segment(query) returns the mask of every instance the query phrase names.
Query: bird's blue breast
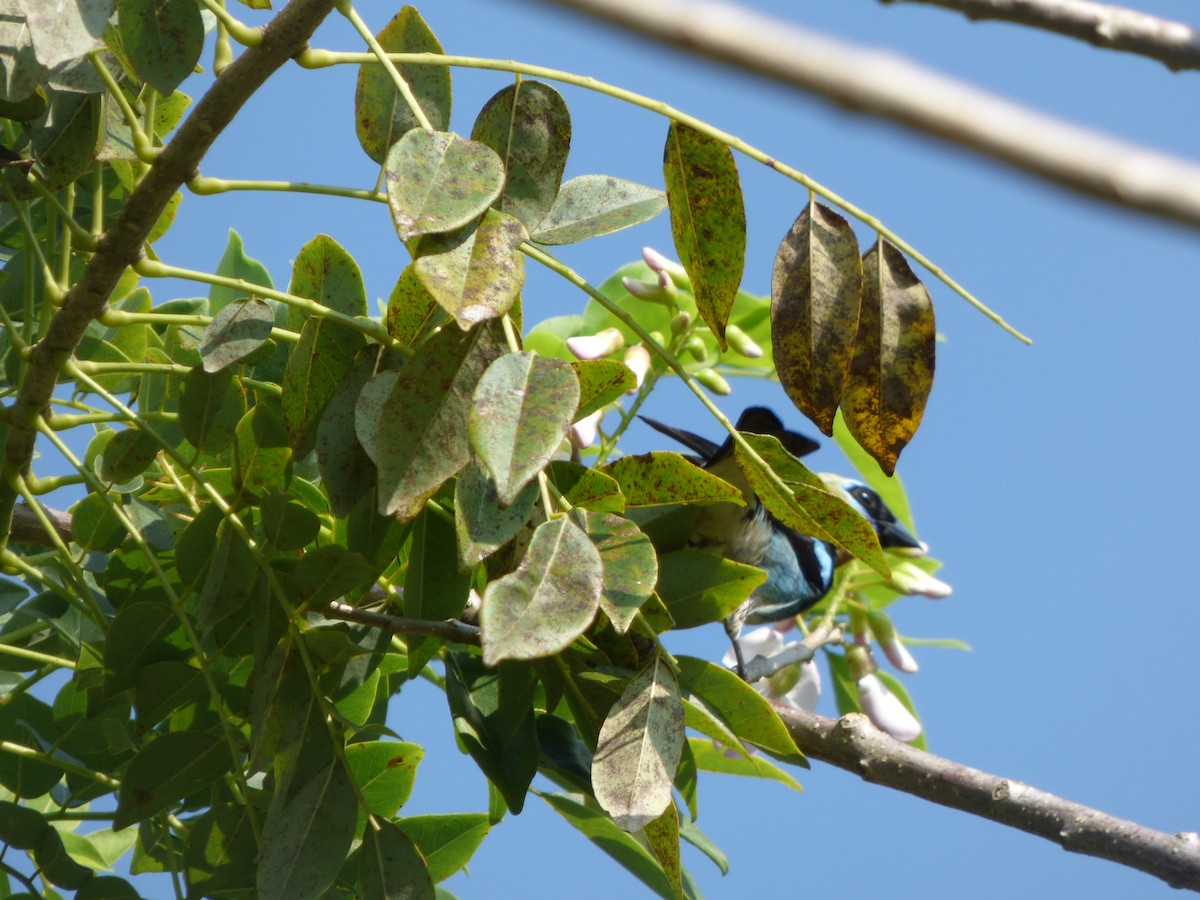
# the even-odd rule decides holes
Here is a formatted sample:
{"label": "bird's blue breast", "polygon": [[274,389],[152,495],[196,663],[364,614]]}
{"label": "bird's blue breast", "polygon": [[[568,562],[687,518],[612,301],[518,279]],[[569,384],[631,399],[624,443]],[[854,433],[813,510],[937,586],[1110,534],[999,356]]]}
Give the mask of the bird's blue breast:
{"label": "bird's blue breast", "polygon": [[835,562],[834,549],[823,543],[801,535],[791,535],[785,530],[774,528],[764,555],[755,564],[767,573],[767,580],[754,591],[745,621],[749,624],[774,622],[794,617],[815,604],[826,594],[832,585]]}

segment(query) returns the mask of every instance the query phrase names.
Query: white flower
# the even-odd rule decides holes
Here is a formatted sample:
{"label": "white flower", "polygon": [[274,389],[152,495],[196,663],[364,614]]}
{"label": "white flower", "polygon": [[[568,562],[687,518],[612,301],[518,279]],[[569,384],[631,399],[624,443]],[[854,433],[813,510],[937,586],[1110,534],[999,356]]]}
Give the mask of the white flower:
{"label": "white flower", "polygon": [[897,670],[907,673],[914,673],[919,670],[919,666],[904,644],[899,640],[894,638],[887,642],[881,642],[881,646],[886,656]]}
{"label": "white flower", "polygon": [[639,344],[629,347],[625,352],[623,362],[635,375],[635,387],[625,393],[629,394],[635,393],[641,386],[651,366],[651,358],[648,350],[643,345]]}
{"label": "white flower", "polygon": [[603,409],[599,409],[571,425],[568,436],[572,445],[580,449],[584,449],[590,446],[596,439],[599,424],[603,415]]}
{"label": "white flower", "polygon": [[872,673],[861,677],[857,683],[860,703],[867,716],[876,727],[898,740],[906,743],[916,739],[922,733],[921,725],[896,696],[890,692],[876,674]]}
{"label": "white flower", "polygon": [[949,584],[931,575],[912,562],[902,561],[891,566],[892,582],[895,588],[909,595],[920,595],[932,599],[942,599],[952,594],[952,589]]}
{"label": "white flower", "polygon": [[[821,693],[821,679],[818,667],[811,660],[802,664],[788,666],[768,678],[760,680],[753,685],[758,692],[769,699],[777,700],[795,708],[814,711]],[[799,641],[785,641],[779,631],[770,626],[763,626],[741,635],[738,639],[745,659],[749,661],[758,656],[767,658]],[[728,669],[736,664],[736,658],[731,647],[723,657],[723,663]]]}
{"label": "white flower", "polygon": [[620,349],[624,343],[624,338],[620,331],[614,327],[610,327],[592,335],[579,335],[567,339],[566,343],[569,350],[578,358],[582,360],[592,360],[604,357]]}
{"label": "white flower", "polygon": [[648,266],[657,274],[666,274],[674,284],[678,287],[690,290],[691,286],[690,280],[685,269],[681,266],[649,247],[643,247],[643,258]]}

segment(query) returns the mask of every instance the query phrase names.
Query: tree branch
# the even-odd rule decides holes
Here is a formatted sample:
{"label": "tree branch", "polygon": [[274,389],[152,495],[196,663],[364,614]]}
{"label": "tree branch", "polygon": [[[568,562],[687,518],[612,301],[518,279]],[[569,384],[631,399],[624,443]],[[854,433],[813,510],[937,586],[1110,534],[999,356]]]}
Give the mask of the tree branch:
{"label": "tree branch", "polygon": [[[10,535],[12,540],[21,543],[30,543],[52,548],[56,546],[38,517],[32,509],[23,503],[18,503],[14,510]],[[65,544],[73,540],[72,517],[70,513],[41,505],[41,509]]]}
{"label": "tree branch", "polygon": [[320,610],[326,618],[377,627],[395,634],[417,634],[440,638],[460,644],[480,645],[479,628],[456,620],[421,620],[360,609],[334,600]]}
{"label": "tree branch", "polygon": [[56,311],[43,338],[32,347],[26,377],[10,413],[0,481],[0,547],[7,538],[12,522],[16,493],[13,486],[15,478],[29,470],[37,434],[36,422],[46,411],[63,362],[73,354],[90,322],[100,315],[121,274],[140,257],[145,239],[176,190],[196,173],[197,166],[217,136],[270,75],[306,46],[309,37],[334,6],[334,0],[293,0],[264,28],[260,45],[246,49],[220,76],[194,109],[131,194],[111,228],[103,234],[79,281],[69,290],[60,309]]}
{"label": "tree branch", "polygon": [[1200,68],[1200,31],[1184,23],[1160,18],[1132,9],[1086,0],[881,0],[882,3],[914,2],[938,6],[960,12],[972,20],[989,19],[1006,21],[1054,32],[1082,40],[1101,48],[1132,53],[1158,60],[1174,71]]}
{"label": "tree branch", "polygon": [[1024,784],[977,770],[911,747],[877,730],[864,715],[850,714],[835,720],[776,704],[776,709],[801,750],[807,755],[859,775],[866,781],[887,786],[939,804],[968,812],[1059,843],[1065,850],[1103,858],[1156,876],[1173,887],[1200,890],[1200,836],[1192,832],[1169,835],[1061,798]]}
{"label": "tree branch", "polygon": [[925,68],[893,54],[839,41],[718,0],[541,0],[585,12],[666,44],[672,44],[706,58],[719,60],[819,95],[844,107],[893,121],[915,130],[973,150],[1070,189],[1137,211],[1200,227],[1200,165],[1047,116]]}

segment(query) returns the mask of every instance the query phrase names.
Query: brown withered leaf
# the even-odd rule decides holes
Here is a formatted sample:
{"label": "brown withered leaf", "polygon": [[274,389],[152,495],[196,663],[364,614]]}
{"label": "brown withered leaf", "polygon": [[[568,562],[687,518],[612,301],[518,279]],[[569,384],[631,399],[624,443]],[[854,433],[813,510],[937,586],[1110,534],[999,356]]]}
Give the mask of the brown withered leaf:
{"label": "brown withered leaf", "polygon": [[848,430],[889,476],[893,473],[899,455],[918,429],[933,382],[935,363],[935,321],[931,297],[899,250],[881,239],[863,258],[864,288],[854,357],[843,394],[842,407]]}

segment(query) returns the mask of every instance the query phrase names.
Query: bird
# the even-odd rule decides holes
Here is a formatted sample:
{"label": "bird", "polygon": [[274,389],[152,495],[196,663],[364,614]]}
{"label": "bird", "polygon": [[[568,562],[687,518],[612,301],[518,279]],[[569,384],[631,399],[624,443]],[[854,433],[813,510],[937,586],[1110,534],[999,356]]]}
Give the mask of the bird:
{"label": "bird", "polygon": [[[740,489],[746,500],[744,508],[728,502],[704,507],[693,528],[688,545],[763,569],[768,576],[742,605],[724,620],[725,629],[733,645],[738,672],[744,676],[744,662],[738,639],[743,625],[772,623],[793,618],[818,603],[832,588],[836,566],[849,558],[834,544],[794,530],[770,513],[753,492],[734,458],[732,436],[721,444],[643,415],[641,419],[654,429],[678,441],[696,454],[693,462]],[[820,476],[875,527],[881,546],[912,555],[922,555],[927,548],[901,524],[876,491],[862,482],[836,475]],[[755,406],[746,409],[735,424],[738,431],[775,436],[793,457],[805,456],[820,447],[814,440],[786,428],[777,415],[767,407]]]}

